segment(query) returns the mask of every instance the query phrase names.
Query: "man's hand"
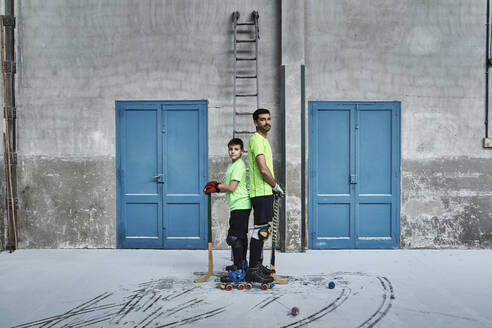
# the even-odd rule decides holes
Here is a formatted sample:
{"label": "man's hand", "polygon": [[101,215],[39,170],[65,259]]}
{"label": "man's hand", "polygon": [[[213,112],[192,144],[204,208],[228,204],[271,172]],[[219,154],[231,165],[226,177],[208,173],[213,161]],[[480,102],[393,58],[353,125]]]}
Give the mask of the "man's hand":
{"label": "man's hand", "polygon": [[273,189],[272,189],[274,194],[275,194],[280,197],[283,197],[285,193],[284,192],[278,183],[277,183]]}
{"label": "man's hand", "polygon": [[220,191],[219,187],[220,183],[216,181],[209,181],[204,188],[204,191],[206,195],[216,192],[220,192]]}

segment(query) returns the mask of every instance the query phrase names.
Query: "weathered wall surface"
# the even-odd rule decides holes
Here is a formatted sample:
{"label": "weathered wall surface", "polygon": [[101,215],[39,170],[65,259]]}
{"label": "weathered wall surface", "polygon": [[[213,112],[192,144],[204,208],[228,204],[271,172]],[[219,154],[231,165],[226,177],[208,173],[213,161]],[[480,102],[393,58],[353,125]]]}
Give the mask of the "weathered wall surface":
{"label": "weathered wall surface", "polygon": [[[19,176],[19,247],[116,247],[115,136],[115,100],[166,100],[209,99],[209,131],[210,179],[223,180],[228,160],[226,145],[232,134],[233,50],[232,11],[239,10],[246,21],[253,9],[260,11],[260,71],[261,105],[272,109],[274,122],[271,138],[273,151],[279,153],[280,122],[279,107],[279,28],[278,3],[271,1],[132,1],[106,0],[85,2],[58,0],[44,2],[24,0],[16,2],[18,59],[17,85]],[[227,247],[224,243],[228,221],[228,209],[224,198],[219,198],[214,204],[214,234],[217,247]],[[240,124],[253,128],[252,120]]]}
{"label": "weathered wall surface", "polygon": [[447,0],[434,1],[412,0],[378,0],[369,2],[357,0],[333,1],[307,0],[306,5],[306,100],[344,100],[363,101],[402,100],[402,174],[401,241],[402,247],[492,247],[492,150],[481,148],[481,141],[484,136],[484,121],[485,1]]}
{"label": "weathered wall surface", "polygon": [[[205,99],[209,100],[209,179],[223,180],[228,161],[226,145],[232,134],[233,40],[231,15],[234,10],[240,11],[244,20],[254,9],[260,12],[260,105],[272,109],[273,129],[269,137],[273,148],[277,177],[281,167],[280,65],[285,64],[288,77],[304,60],[306,67],[306,100],[340,100],[363,101],[398,100],[402,101],[401,247],[492,247],[492,151],[481,148],[484,116],[484,86],[485,2],[463,0],[377,0],[373,1],[351,0],[334,1],[308,0],[304,2],[304,27],[296,25],[294,30],[304,35],[304,58],[282,61],[281,55],[297,51],[288,48],[281,50],[281,33],[289,33],[289,18],[299,23],[295,10],[281,19],[281,2],[261,0],[211,1],[189,0],[183,1],[53,0],[46,2],[19,0],[16,4],[18,148],[19,247],[115,247],[116,220],[115,169],[115,100],[158,100]],[[214,247],[224,248],[229,215],[224,195],[214,195],[213,214]],[[297,189],[289,200],[287,249],[299,249],[300,196]],[[292,116],[288,116],[290,156],[297,153],[300,142]],[[299,179],[299,161],[287,162],[285,180],[293,186]],[[240,129],[254,128],[249,118],[239,124]],[[286,45],[298,43],[294,35],[288,35]],[[251,110],[255,104],[239,104],[241,110]]]}

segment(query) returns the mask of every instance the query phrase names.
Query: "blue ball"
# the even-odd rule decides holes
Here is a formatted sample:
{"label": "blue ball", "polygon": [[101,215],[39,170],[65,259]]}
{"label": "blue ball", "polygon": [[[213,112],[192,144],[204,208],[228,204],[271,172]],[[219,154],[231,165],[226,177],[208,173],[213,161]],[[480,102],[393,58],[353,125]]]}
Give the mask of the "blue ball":
{"label": "blue ball", "polygon": [[328,285],[329,289],[334,289],[335,288],[335,284],[332,280]]}

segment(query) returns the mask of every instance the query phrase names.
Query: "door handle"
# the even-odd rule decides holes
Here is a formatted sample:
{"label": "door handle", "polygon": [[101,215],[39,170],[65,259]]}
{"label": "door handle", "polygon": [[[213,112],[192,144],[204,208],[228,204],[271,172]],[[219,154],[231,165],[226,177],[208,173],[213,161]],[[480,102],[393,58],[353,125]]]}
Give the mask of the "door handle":
{"label": "door handle", "polygon": [[163,174],[158,174],[160,175],[153,176],[152,178],[157,180],[154,182],[161,183],[165,183],[165,180],[163,178]]}
{"label": "door handle", "polygon": [[358,181],[357,177],[358,178],[356,174],[352,174],[351,176],[350,174],[350,183],[352,184],[356,184],[358,183],[357,179]]}

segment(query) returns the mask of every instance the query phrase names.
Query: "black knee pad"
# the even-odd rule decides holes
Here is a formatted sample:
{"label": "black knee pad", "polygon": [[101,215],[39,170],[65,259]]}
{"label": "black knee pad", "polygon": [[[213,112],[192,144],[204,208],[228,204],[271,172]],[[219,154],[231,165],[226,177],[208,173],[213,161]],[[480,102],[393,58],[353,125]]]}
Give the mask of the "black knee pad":
{"label": "black knee pad", "polygon": [[226,239],[226,243],[230,246],[234,248],[237,248],[242,247],[243,243],[241,239],[235,236],[228,234],[227,238]]}

